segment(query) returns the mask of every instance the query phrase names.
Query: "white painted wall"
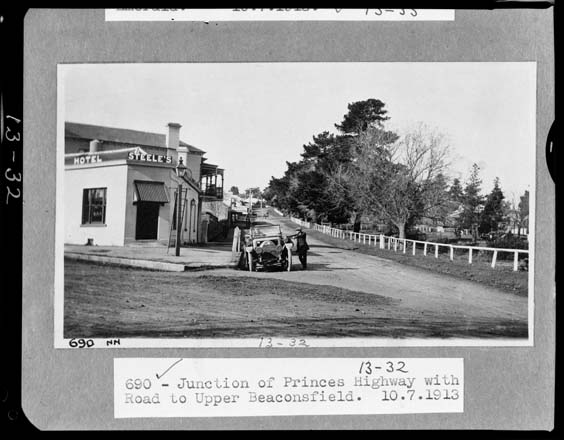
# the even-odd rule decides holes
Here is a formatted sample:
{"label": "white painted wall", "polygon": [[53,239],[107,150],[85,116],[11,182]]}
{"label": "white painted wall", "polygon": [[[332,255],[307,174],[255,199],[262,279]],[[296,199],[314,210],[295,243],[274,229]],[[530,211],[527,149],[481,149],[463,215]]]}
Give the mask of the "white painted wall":
{"label": "white painted wall", "polygon": [[225,201],[221,200],[214,201],[205,201],[202,205],[202,209],[203,213],[211,212],[219,221],[224,220],[228,218],[229,207]]}
{"label": "white painted wall", "polygon": [[[196,243],[198,240],[198,231],[200,226],[198,220],[199,216],[198,209],[198,194],[192,187],[188,186],[187,194],[185,195],[186,199],[183,203],[185,208],[182,229],[182,243]],[[186,188],[187,184],[184,184],[184,188]]]}
{"label": "white painted wall", "polygon": [[[126,196],[127,182],[127,167],[124,163],[116,166],[85,166],[65,169],[64,184],[65,218],[64,216],[65,243],[72,244],[85,244],[89,238],[93,239],[95,245],[103,245],[122,246],[124,242],[125,218],[125,206],[124,201]],[[82,219],[82,204],[83,192],[84,188],[107,188],[106,221],[105,226],[97,225],[81,225]]]}
{"label": "white painted wall", "polygon": [[126,243],[135,241],[136,233],[136,226],[137,206],[133,204],[135,187],[134,180],[154,181],[163,182],[169,193],[169,203],[160,206],[159,211],[158,240],[169,240],[171,214],[174,204],[174,190],[175,186],[171,182],[171,176],[174,172],[173,168],[141,164],[137,165],[130,164],[127,175],[127,194],[124,196],[123,203],[126,210],[125,221],[125,239]]}

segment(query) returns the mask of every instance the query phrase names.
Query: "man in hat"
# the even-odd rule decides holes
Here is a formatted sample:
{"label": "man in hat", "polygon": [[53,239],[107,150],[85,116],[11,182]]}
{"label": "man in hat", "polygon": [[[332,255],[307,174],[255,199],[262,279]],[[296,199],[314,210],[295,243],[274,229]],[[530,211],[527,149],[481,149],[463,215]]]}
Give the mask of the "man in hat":
{"label": "man in hat", "polygon": [[298,256],[304,270],[307,269],[307,252],[309,249],[306,239],[306,234],[300,226],[296,229],[296,233],[289,238],[296,238],[297,246],[297,250]]}

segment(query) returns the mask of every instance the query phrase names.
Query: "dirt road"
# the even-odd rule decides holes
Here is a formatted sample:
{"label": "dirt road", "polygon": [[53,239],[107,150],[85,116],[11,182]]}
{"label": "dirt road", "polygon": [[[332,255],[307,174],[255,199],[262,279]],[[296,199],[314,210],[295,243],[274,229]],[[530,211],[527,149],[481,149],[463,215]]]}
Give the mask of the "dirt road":
{"label": "dirt road", "polygon": [[[399,300],[402,306],[435,313],[443,313],[448,316],[457,315],[473,318],[527,319],[528,299],[483,285],[404,265],[391,261],[372,256],[332,247],[318,240],[307,238],[311,249],[308,255],[308,269],[303,271],[298,260],[294,255],[292,273],[282,272],[255,273],[235,271],[237,275],[282,279],[290,281],[334,286],[368,293],[372,293]],[[296,226],[287,219],[280,217],[271,217],[268,222],[281,225],[285,234],[293,234]],[[214,271],[214,276],[223,273],[233,276],[233,271],[227,270]]]}
{"label": "dirt road", "polygon": [[[301,270],[299,260],[294,258],[292,272],[253,272],[231,269],[173,272],[149,271],[65,260],[65,275],[64,329],[65,337],[151,337],[157,338],[192,337],[372,337],[395,338],[527,338],[527,298],[483,285],[354,251],[334,247],[311,237],[307,271]],[[293,234],[295,226],[285,218],[271,218],[269,222],[282,224],[285,234]]]}

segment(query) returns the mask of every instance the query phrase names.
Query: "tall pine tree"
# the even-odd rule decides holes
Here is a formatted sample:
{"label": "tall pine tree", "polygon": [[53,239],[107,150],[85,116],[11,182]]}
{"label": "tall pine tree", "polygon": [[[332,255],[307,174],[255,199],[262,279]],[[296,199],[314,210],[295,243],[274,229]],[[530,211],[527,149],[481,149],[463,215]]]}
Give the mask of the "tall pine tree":
{"label": "tall pine tree", "polygon": [[481,216],[481,220],[479,229],[480,233],[485,233],[496,232],[498,229],[498,225],[502,222],[504,217],[503,204],[504,196],[500,186],[500,181],[497,176],[494,181],[494,186],[492,190],[488,195],[486,199],[484,208]]}
{"label": "tall pine tree", "polygon": [[481,213],[483,206],[483,197],[481,194],[481,186],[482,182],[479,176],[480,167],[475,163],[474,163],[469,177],[464,188],[463,201],[463,211],[460,217],[460,226],[461,228],[470,230],[474,239],[477,239],[477,230],[480,223]]}
{"label": "tall pine tree", "polygon": [[448,193],[449,197],[452,202],[461,203],[462,203],[464,198],[464,194],[462,186],[459,178],[454,178],[452,183],[448,191]]}

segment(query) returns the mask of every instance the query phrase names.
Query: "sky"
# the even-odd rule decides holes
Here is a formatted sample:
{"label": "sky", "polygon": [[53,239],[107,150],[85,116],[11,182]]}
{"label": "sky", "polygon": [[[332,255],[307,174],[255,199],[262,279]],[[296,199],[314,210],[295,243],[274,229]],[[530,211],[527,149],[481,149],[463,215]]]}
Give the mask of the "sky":
{"label": "sky", "polygon": [[449,141],[452,162],[450,176],[467,180],[472,163],[479,163],[483,194],[490,192],[495,177],[499,177],[507,199],[516,199],[534,184],[534,160],[536,117],[536,63],[355,63],[269,63],[77,64],[59,66],[59,87],[64,87],[64,102],[58,113],[68,121],[131,129],[166,134],[168,122],[181,123],[180,139],[204,150],[209,162],[225,168],[225,187],[237,186],[241,190],[251,187],[266,187],[271,177],[281,177],[286,169],[286,161],[298,161],[304,145],[310,142],[313,136],[324,131],[335,132],[334,124],[341,122],[349,103],[374,98],[384,102],[390,118],[385,127],[401,133],[420,122],[444,134]]}

